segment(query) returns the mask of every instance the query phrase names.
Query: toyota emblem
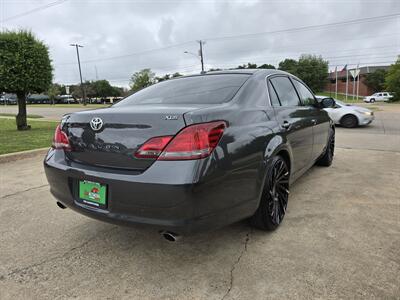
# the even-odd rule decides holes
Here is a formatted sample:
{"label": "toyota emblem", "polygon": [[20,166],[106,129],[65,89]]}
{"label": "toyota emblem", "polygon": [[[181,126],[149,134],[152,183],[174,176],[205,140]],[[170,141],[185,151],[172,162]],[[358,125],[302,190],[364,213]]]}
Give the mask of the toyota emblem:
{"label": "toyota emblem", "polygon": [[103,122],[101,118],[97,117],[93,118],[90,122],[90,125],[93,130],[95,131],[99,131],[103,126]]}

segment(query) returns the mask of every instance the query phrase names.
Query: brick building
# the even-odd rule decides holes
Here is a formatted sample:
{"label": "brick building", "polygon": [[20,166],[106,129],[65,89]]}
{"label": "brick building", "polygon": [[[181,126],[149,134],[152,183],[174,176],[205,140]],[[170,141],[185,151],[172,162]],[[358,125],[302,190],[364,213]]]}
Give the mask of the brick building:
{"label": "brick building", "polygon": [[[377,69],[381,69],[388,70],[390,66],[366,66],[359,68],[360,72],[359,76],[360,80],[359,89],[359,96],[367,96],[372,94],[377,91],[372,90],[372,89],[365,85],[364,81],[367,74],[376,71]],[[342,70],[337,72],[337,79],[338,81],[337,90],[339,94],[346,94],[346,75],[347,69]],[[325,89],[328,92],[334,93],[336,84],[336,76],[335,71],[328,73],[328,82]],[[353,82],[355,86],[355,93],[357,93],[357,80],[353,79],[350,73],[350,70],[355,70],[354,69],[348,69],[348,94],[352,95],[353,91]]]}

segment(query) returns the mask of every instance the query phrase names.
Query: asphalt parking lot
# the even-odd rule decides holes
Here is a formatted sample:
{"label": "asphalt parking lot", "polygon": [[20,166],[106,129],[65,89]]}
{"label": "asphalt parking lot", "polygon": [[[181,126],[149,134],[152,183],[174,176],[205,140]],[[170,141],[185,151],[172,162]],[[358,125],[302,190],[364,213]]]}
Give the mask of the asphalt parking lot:
{"label": "asphalt parking lot", "polygon": [[42,157],[31,158],[0,165],[0,299],[63,299],[67,298],[104,299],[120,298],[131,299],[299,299],[311,298],[328,299],[346,298],[371,299],[400,299],[400,105],[383,105],[376,114],[377,120],[369,127],[354,129],[337,128],[337,144],[335,160],[330,168],[314,167],[292,186],[287,215],[281,227],[273,234],[251,229],[245,221],[211,232],[186,237],[177,243],[169,243],[159,237],[154,230],[119,227],[87,218],[68,210],[59,209],[49,192],[42,165]]}
{"label": "asphalt parking lot", "polygon": [[[27,110],[28,114],[36,115],[40,115],[46,120],[60,120],[64,114],[85,110],[89,110],[95,108],[99,108],[99,106],[93,106],[89,105],[85,107],[81,106],[81,107],[74,106],[68,107],[68,105],[57,106],[57,104],[53,107],[49,105],[42,105],[28,105]],[[0,104],[0,113],[17,114],[18,110],[18,105],[9,105],[5,106]]]}

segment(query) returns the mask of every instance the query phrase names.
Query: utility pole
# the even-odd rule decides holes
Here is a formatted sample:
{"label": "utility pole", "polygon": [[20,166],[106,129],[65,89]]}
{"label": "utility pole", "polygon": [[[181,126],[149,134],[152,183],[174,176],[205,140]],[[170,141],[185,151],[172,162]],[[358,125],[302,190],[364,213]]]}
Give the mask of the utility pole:
{"label": "utility pole", "polygon": [[79,52],[79,48],[83,47],[82,45],[76,44],[70,44],[70,46],[76,47],[77,58],[78,62],[79,72],[80,76],[81,88],[83,99],[83,105],[86,105],[86,96],[84,88],[82,79],[82,75],[80,61]]}
{"label": "utility pole", "polygon": [[193,53],[188,51],[184,51],[184,53],[192,55],[198,57],[196,58],[200,58],[201,66],[201,74],[203,74],[205,73],[204,68],[204,60],[203,51],[203,47],[205,43],[205,41],[200,40],[196,41],[199,43],[199,49],[198,54]]}
{"label": "utility pole", "polygon": [[203,46],[205,43],[204,41],[200,40],[198,40],[199,46],[200,46],[199,53],[201,64],[202,72],[200,73],[204,73],[204,63],[203,50]]}
{"label": "utility pole", "polygon": [[96,64],[95,67],[96,80],[98,80],[98,72]]}

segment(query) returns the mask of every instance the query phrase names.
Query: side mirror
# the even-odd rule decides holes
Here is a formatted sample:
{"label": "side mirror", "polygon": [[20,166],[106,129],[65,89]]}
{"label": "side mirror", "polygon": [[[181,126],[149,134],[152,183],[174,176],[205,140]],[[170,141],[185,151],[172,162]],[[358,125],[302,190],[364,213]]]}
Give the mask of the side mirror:
{"label": "side mirror", "polygon": [[335,107],[335,103],[336,104],[334,99],[330,97],[328,97],[318,100],[318,102],[320,106],[320,107],[325,108],[331,108]]}

